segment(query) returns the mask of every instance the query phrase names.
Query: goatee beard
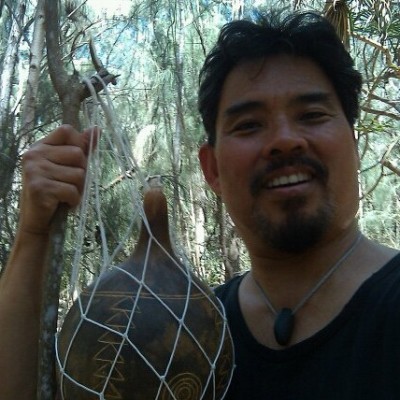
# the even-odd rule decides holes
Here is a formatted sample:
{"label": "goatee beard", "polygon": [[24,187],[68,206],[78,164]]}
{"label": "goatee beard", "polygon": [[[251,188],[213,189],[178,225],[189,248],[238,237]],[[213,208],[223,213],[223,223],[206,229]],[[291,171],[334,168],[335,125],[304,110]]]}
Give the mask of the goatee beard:
{"label": "goatee beard", "polygon": [[[334,206],[325,191],[325,198],[321,202],[321,206],[312,214],[305,213],[302,210],[308,199],[301,197],[292,198],[282,202],[281,209],[286,217],[281,223],[274,223],[271,218],[260,210],[254,210],[253,215],[253,220],[255,228],[266,243],[277,250],[294,253],[302,252],[316,244],[327,229],[334,213]],[[328,178],[328,171],[323,164],[305,155],[294,155],[290,157],[278,157],[269,163],[265,170],[258,172],[252,181],[250,189],[253,196],[256,197],[261,194],[264,190],[268,190],[265,179],[268,175],[280,169],[288,166],[295,167],[305,167],[313,173],[313,180],[319,182],[323,190],[326,190]]]}
{"label": "goatee beard", "polygon": [[298,199],[292,201],[297,204],[287,204],[283,205],[286,210],[291,209],[291,211],[287,211],[285,220],[280,223],[272,222],[269,217],[258,211],[254,211],[253,218],[255,228],[266,244],[277,250],[292,253],[301,253],[317,244],[321,237],[327,230],[333,215],[333,205],[327,199],[323,204],[313,215],[305,214],[299,207],[304,200]]}

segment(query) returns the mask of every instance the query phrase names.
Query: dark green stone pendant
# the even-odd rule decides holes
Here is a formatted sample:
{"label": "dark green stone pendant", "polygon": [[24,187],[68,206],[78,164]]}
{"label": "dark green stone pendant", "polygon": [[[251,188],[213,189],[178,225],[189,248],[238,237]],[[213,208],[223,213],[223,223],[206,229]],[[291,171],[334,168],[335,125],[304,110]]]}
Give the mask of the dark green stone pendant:
{"label": "dark green stone pendant", "polygon": [[293,332],[294,322],[294,315],[291,309],[287,308],[283,308],[276,317],[274,325],[274,333],[277,343],[283,346],[286,346],[290,340]]}

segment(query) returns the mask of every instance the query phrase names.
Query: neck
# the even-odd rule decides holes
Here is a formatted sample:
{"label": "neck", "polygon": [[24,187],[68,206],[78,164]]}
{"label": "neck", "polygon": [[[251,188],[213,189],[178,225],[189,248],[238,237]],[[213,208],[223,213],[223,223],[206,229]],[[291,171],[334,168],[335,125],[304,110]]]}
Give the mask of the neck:
{"label": "neck", "polygon": [[[293,311],[307,294],[327,272],[346,252],[355,241],[359,232],[357,228],[339,237],[327,239],[319,243],[318,247],[300,255],[292,255],[282,254],[281,258],[276,253],[267,255],[263,257],[253,257],[252,273],[245,276],[239,288],[239,300],[244,317],[254,337],[262,344],[271,348],[278,349],[283,348],[277,342],[274,332],[277,316],[267,305],[264,297],[260,291],[259,285],[267,295],[271,304],[279,312],[286,307]],[[293,345],[311,336],[328,324],[343,308],[363,282],[384,265],[396,254],[396,250],[375,244],[362,236],[360,241],[351,254],[343,261],[339,267],[308,300],[305,304],[295,312],[293,331],[286,345]],[[283,325],[288,321],[287,316],[283,320]]]}
{"label": "neck", "polygon": [[[355,228],[339,237],[331,238],[325,238],[313,247],[299,254],[290,254],[273,251],[261,256],[256,256],[252,255],[251,259],[252,263],[252,274],[257,281],[271,297],[271,301],[275,301],[282,304],[282,306],[293,306],[303,294],[313,286],[351,245],[356,239],[359,234],[359,230]],[[348,260],[344,260],[344,267],[348,262]]]}

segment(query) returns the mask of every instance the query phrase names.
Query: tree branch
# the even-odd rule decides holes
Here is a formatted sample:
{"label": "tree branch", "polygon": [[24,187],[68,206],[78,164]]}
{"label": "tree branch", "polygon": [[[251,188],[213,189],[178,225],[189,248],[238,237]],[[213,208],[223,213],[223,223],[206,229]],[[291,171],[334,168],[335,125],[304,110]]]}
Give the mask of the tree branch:
{"label": "tree branch", "polygon": [[389,118],[391,118],[395,120],[400,120],[400,115],[395,114],[387,111],[381,110],[377,110],[369,107],[363,106],[361,106],[361,109],[365,112],[376,115],[381,116],[385,116]]}
{"label": "tree branch", "polygon": [[381,164],[390,170],[397,175],[400,176],[400,168],[397,167],[392,163],[388,160],[383,160],[382,159]]}
{"label": "tree branch", "polygon": [[49,72],[51,79],[56,91],[60,98],[60,101],[64,97],[69,78],[67,73],[63,66],[61,48],[59,38],[59,1],[45,0],[45,14],[46,36],[47,55],[48,59]]}
{"label": "tree branch", "polygon": [[400,67],[393,62],[393,59],[389,49],[385,46],[375,41],[374,40],[353,32],[352,35],[359,40],[367,44],[372,46],[378,50],[384,55],[386,60],[386,64],[388,68],[392,69],[395,75],[396,76],[400,78]]}
{"label": "tree branch", "polygon": [[[67,205],[61,204],[56,212],[52,223],[50,235],[51,241],[44,273],[44,286],[40,327],[37,396],[37,400],[54,400],[56,392],[55,365],[55,336],[57,325],[60,285],[63,268],[63,249],[68,211]],[[59,1],[45,0],[45,15],[47,52],[49,71],[52,82],[62,105],[62,121],[71,125],[80,130],[79,118],[80,106],[83,99],[90,96],[90,92],[80,80],[77,73],[69,75],[64,67],[60,44],[59,13]],[[104,78],[110,82],[115,82],[115,77],[104,69],[105,73]],[[99,91],[104,88],[102,81],[101,86],[97,86]]]}

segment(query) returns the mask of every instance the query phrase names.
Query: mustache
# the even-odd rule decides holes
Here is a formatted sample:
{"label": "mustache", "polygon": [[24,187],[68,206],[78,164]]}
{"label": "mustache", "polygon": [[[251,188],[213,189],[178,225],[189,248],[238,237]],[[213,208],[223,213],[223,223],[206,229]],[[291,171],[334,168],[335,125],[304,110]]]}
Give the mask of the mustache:
{"label": "mustache", "polygon": [[323,183],[326,183],[328,176],[328,169],[320,162],[316,160],[305,155],[297,155],[295,156],[278,158],[271,161],[269,163],[263,170],[256,173],[252,180],[250,184],[250,191],[253,196],[257,195],[265,188],[266,180],[266,176],[280,169],[287,167],[307,167],[308,170],[311,170],[313,177],[319,180]]}

